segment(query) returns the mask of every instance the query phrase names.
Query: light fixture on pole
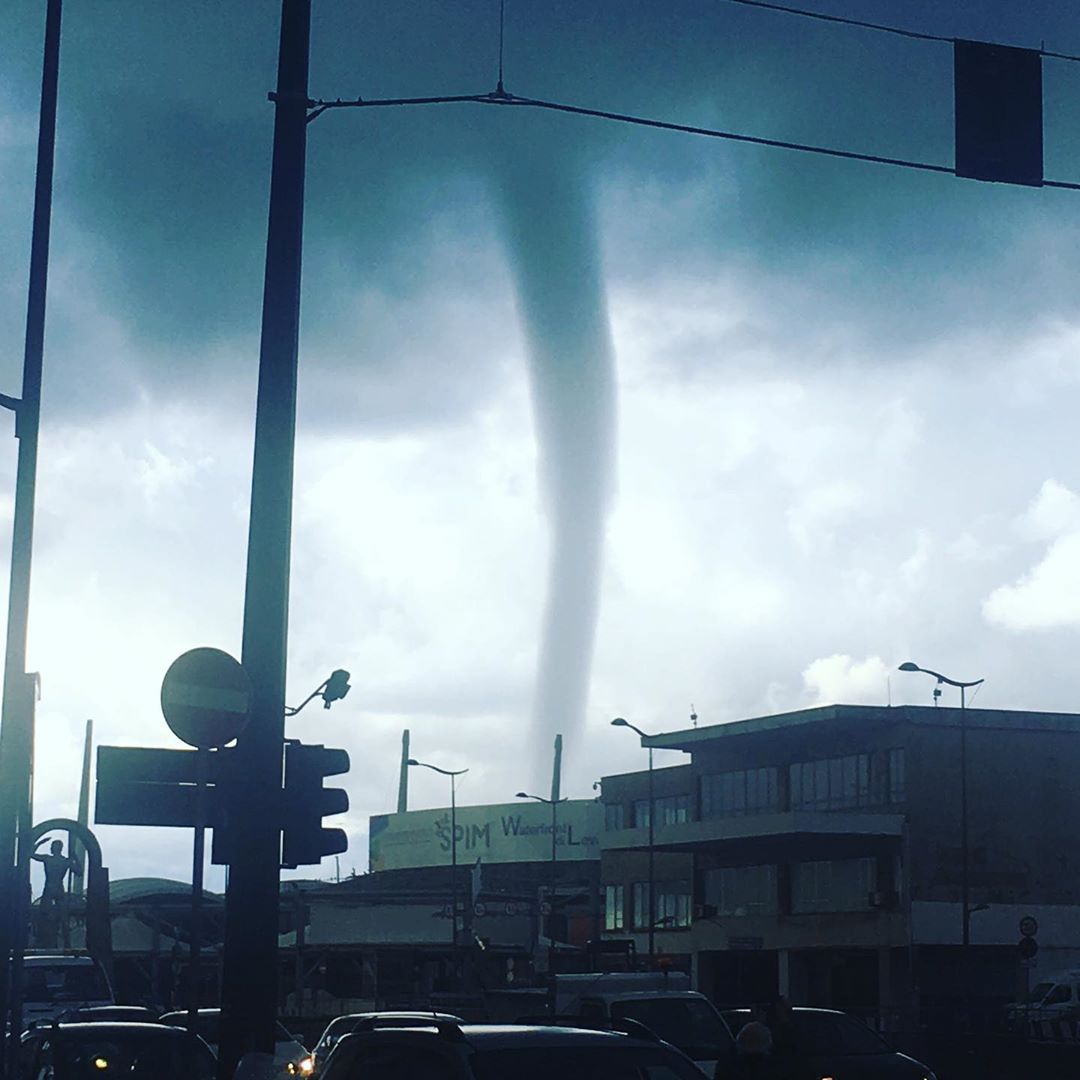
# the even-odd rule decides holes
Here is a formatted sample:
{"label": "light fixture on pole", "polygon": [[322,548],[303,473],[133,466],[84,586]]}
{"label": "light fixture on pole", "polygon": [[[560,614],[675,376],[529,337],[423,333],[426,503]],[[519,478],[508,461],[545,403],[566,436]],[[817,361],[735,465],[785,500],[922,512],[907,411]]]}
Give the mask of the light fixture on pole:
{"label": "light fixture on pole", "polygon": [[455,974],[460,982],[460,974],[458,970],[458,961],[457,866],[456,801],[456,777],[468,772],[467,768],[459,770],[448,770],[410,757],[406,764],[411,767],[424,767],[450,778],[451,784],[451,913],[452,937],[452,957]]}
{"label": "light fixture on pole", "polygon": [[557,875],[557,808],[559,803],[566,802],[567,798],[551,799],[520,791],[516,793],[516,798],[531,799],[551,807],[551,856],[549,894],[549,908],[548,937],[549,941],[548,954],[548,968],[550,976],[555,974],[554,907],[554,903]]}
{"label": "light fixture on pole", "polygon": [[[650,968],[654,966],[655,958],[655,926],[656,922],[655,869],[654,853],[655,847],[655,831],[654,827],[655,813],[653,760],[653,747],[648,745],[648,889],[649,893],[648,912],[648,952]],[[626,727],[639,735],[643,742],[652,737],[622,717],[616,717],[611,722],[611,726]]]}
{"label": "light fixture on pole", "polygon": [[[961,821],[961,898],[962,920],[962,943],[966,948],[970,943],[970,918],[972,911],[970,902],[968,811],[967,784],[967,735],[966,712],[966,689],[984,683],[983,679],[964,682],[952,679],[940,673],[908,661],[898,666],[900,671],[925,673],[935,678],[938,684],[946,684],[960,689],[960,781]],[[935,689],[935,705],[939,691]]]}

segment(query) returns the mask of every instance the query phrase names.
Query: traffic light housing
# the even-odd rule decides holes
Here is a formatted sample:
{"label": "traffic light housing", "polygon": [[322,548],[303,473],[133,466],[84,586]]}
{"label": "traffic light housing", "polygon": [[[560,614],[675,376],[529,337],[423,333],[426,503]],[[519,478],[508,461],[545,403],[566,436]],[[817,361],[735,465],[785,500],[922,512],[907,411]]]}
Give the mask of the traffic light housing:
{"label": "traffic light housing", "polygon": [[349,754],[344,749],[290,742],[285,746],[285,780],[282,822],[282,866],[286,868],[318,864],[324,856],[343,853],[348,847],[347,834],[341,828],[324,828],[322,822],[324,817],[346,812],[349,807],[348,794],[340,788],[323,788],[325,777],[347,773],[350,767]]}

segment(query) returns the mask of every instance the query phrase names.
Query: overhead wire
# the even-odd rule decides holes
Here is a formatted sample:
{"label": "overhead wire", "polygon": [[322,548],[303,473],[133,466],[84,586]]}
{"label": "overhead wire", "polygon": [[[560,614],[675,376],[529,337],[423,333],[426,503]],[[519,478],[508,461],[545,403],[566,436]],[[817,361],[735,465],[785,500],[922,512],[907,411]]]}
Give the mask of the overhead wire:
{"label": "overhead wire", "polygon": [[[336,100],[312,99],[308,101],[308,123],[330,109],[467,103],[524,107],[607,120],[637,126],[838,158],[922,171],[955,175],[955,167],[940,164],[859,152],[815,144],[776,139],[635,115],[519,96],[505,91],[504,83],[505,0],[500,0],[499,17],[498,74],[496,89],[486,94],[432,96],[411,98]],[[838,24],[844,24],[914,39],[953,43],[953,38],[808,10],[767,0],[722,0],[728,2]],[[1043,178],[1040,184],[1027,185],[1080,191],[1080,182],[1058,181]],[[1080,57],[1040,50],[1041,55],[1072,61],[1080,61]]]}
{"label": "overhead wire", "polygon": [[[532,108],[608,120],[637,126],[839,158],[943,174],[954,175],[955,169],[947,165],[852,151],[838,148],[751,135],[616,112],[515,95],[500,89],[486,94],[437,96],[413,98],[336,100],[309,100],[309,121],[327,110],[341,108],[365,108],[422,105],[468,103]],[[1040,186],[1080,191],[1080,182],[1044,180]]]}
{"label": "overhead wire", "polygon": [[[951,44],[956,41],[954,37],[913,30],[842,16],[813,11],[789,5],[776,3],[771,0],[722,0],[722,2],[763,9],[829,23],[840,24],[896,35],[912,39],[934,41]],[[1080,62],[1080,56],[1061,52],[1050,51],[1040,48],[1038,52],[1043,56],[1073,62]]]}

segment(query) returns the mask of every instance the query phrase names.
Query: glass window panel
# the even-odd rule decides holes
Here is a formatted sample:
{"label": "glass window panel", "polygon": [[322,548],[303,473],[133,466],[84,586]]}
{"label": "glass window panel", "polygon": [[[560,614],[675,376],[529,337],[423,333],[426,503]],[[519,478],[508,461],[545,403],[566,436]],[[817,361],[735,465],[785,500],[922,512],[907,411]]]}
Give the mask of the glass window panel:
{"label": "glass window panel", "polygon": [[620,884],[605,886],[605,930],[620,930],[624,928],[624,886]]}
{"label": "glass window panel", "polygon": [[813,761],[813,806],[818,807],[828,806],[828,761]]}
{"label": "glass window panel", "polygon": [[830,807],[837,807],[843,805],[843,759],[835,758],[828,760],[829,772],[829,793],[827,803]]}
{"label": "glass window panel", "polygon": [[744,814],[746,809],[746,772],[738,772],[732,774],[733,781],[732,790],[732,811],[737,815]]}

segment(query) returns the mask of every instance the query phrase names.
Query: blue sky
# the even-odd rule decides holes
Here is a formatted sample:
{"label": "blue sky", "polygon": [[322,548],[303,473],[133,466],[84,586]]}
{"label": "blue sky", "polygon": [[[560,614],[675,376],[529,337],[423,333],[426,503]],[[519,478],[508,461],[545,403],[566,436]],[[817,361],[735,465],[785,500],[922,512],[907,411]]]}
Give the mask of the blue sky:
{"label": "blue sky", "polygon": [[[417,756],[469,771],[460,799],[498,802],[547,773],[534,718],[538,701],[555,701],[549,730],[567,730],[566,791],[584,797],[597,776],[643,763],[632,738],[607,726],[616,713],[657,731],[684,725],[693,702],[703,724],[824,701],[929,702],[931,684],[893,671],[905,659],[985,682],[978,705],[1072,710],[1079,688],[1072,663],[1080,614],[1080,478],[1074,450],[1080,197],[1075,192],[1010,188],[576,119],[480,106],[328,113],[310,127],[289,682],[297,701],[337,666],[353,671],[353,694],[330,712],[307,710],[289,734],[350,748],[350,866],[364,867],[366,816],[392,807],[401,728],[410,727]],[[273,3],[168,5],[70,0],[65,9],[30,662],[42,675],[37,816],[73,811],[84,719],[95,718],[99,742],[169,745],[156,694],[168,662],[195,644],[239,650],[272,108],[278,16]],[[521,95],[949,164],[952,126],[951,47],[714,1],[710,3],[507,2],[506,87]],[[316,3],[310,91],[325,98],[488,91],[494,84],[499,13],[495,1]],[[0,390],[19,389],[43,11],[19,3],[0,14],[0,336]],[[807,2],[806,7],[925,31],[1080,54],[1080,23],[1059,3]],[[598,541],[573,588],[563,665],[579,662],[584,698],[537,689],[557,506],[574,552]],[[1045,60],[1047,175],[1080,181],[1075,125],[1080,64]],[[184,873],[188,838],[160,831],[103,829],[113,874]],[[0,457],[0,510],[9,522],[15,448]],[[447,794],[429,777],[414,777],[414,805],[438,805]],[[556,472],[581,504],[551,494]]]}

